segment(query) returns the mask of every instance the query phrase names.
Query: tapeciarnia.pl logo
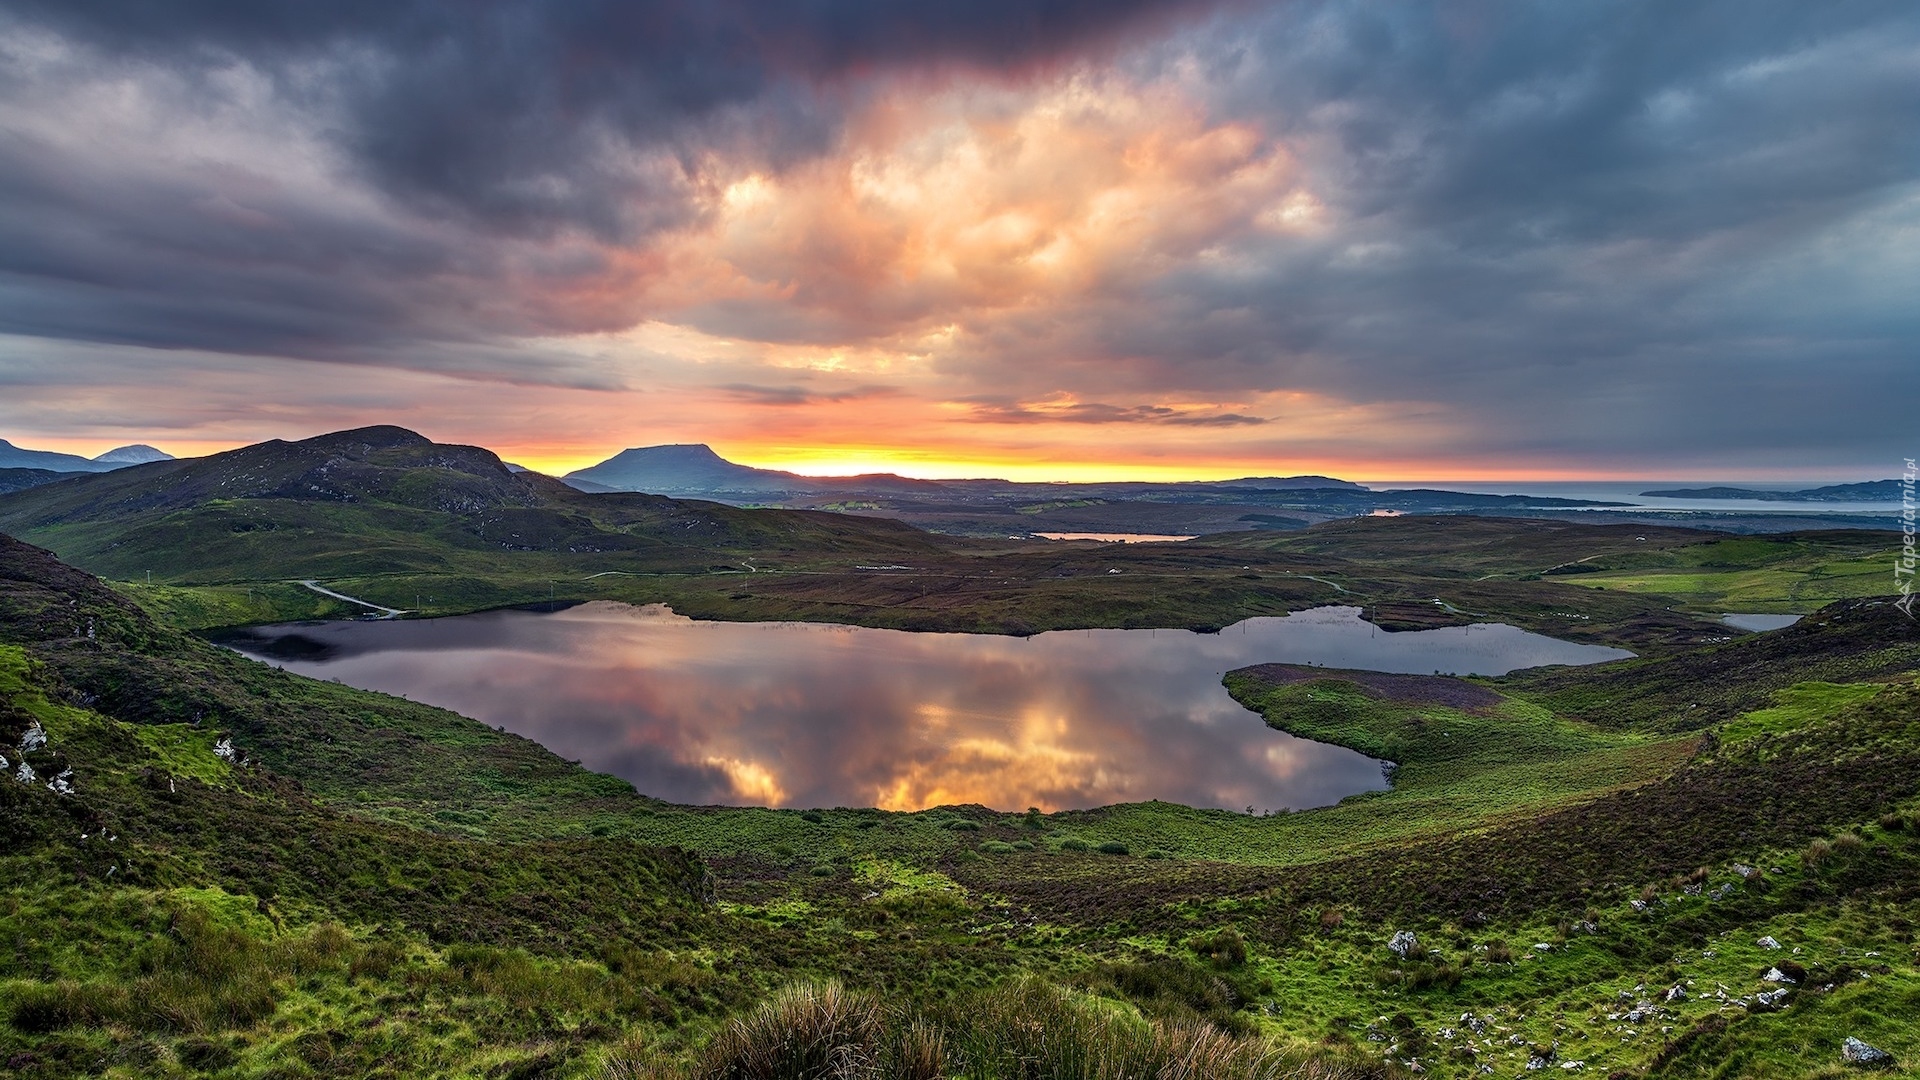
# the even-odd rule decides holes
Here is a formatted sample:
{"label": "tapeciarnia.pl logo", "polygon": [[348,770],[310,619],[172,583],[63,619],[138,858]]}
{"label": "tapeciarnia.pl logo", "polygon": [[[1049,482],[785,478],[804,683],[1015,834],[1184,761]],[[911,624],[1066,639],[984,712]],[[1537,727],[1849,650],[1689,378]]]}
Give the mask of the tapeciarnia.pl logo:
{"label": "tapeciarnia.pl logo", "polygon": [[1913,583],[1916,565],[1916,479],[1920,474],[1914,458],[1905,459],[1905,468],[1902,479],[1902,546],[1895,563],[1896,588],[1899,594],[1896,605],[1911,618],[1915,617]]}

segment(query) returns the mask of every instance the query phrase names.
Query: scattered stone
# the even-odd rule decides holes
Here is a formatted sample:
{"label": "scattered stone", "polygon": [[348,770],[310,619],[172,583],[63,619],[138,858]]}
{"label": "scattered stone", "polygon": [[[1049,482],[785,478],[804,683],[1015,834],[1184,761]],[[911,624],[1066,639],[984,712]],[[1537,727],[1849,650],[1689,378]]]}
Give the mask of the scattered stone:
{"label": "scattered stone", "polygon": [[1412,932],[1403,930],[1395,933],[1388,943],[1388,949],[1404,960],[1417,946],[1417,937]]}
{"label": "scattered stone", "polygon": [[1740,863],[1735,863],[1732,869],[1738,875],[1744,878],[1750,878],[1759,871],[1755,867]]}
{"label": "scattered stone", "polygon": [[1569,1060],[1560,1063],[1560,1067],[1564,1070],[1571,1071],[1581,1070],[1585,1068],[1585,1062],[1582,1060]]}
{"label": "scattered stone", "polygon": [[1790,989],[1783,987],[1777,990],[1761,993],[1754,995],[1750,1008],[1766,1011],[1777,1010],[1785,1007],[1788,998],[1791,993]]}
{"label": "scattered stone", "polygon": [[224,761],[230,762],[234,761],[237,755],[232,743],[230,737],[221,737],[215,744],[212,749],[213,754],[218,758]]}
{"label": "scattered stone", "polygon": [[1648,908],[1649,904],[1643,900],[1635,899],[1629,902],[1632,908],[1635,912],[1643,912]]}
{"label": "scattered stone", "polygon": [[37,775],[27,761],[21,761],[14,775],[15,781],[25,784],[33,784],[38,780]]}
{"label": "scattered stone", "polygon": [[67,768],[46,785],[49,790],[59,795],[71,795],[76,792],[71,782],[73,773],[71,768]]}
{"label": "scattered stone", "polygon": [[1782,948],[1781,944],[1771,936],[1765,936],[1757,940],[1756,944],[1763,949],[1776,950]]}
{"label": "scattered stone", "polygon": [[1893,1063],[1892,1054],[1872,1046],[1853,1036],[1849,1036],[1844,1041],[1841,1052],[1842,1060],[1850,1064],[1869,1066],[1885,1066]]}
{"label": "scattered stone", "polygon": [[47,735],[38,720],[34,720],[20,738],[19,749],[23,754],[30,753],[43,748],[47,745]]}
{"label": "scattered stone", "polygon": [[1533,947],[1534,950],[1544,953],[1551,951],[1552,945],[1548,943],[1536,943]]}
{"label": "scattered stone", "polygon": [[1784,973],[1778,967],[1769,969],[1763,977],[1763,982],[1793,984],[1796,980]]}
{"label": "scattered stone", "polygon": [[1676,984],[1665,992],[1664,999],[1669,1002],[1681,1001],[1686,1000],[1688,995],[1684,987]]}

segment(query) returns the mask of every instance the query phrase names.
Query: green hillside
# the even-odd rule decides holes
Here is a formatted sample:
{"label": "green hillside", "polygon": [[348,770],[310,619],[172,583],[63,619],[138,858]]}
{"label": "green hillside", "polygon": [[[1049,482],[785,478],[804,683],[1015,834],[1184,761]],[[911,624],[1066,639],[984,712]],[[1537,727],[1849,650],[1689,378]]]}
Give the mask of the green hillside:
{"label": "green hillside", "polygon": [[1258,667],[1230,675],[1232,692],[1278,727],[1395,757],[1394,790],[1303,813],[1261,817],[1151,803],[1046,816],[952,806],[913,814],[676,807],[447,711],[277,672],[160,624],[122,593],[11,540],[0,550],[0,750],[35,781],[0,780],[1,1058],[17,1076],[454,1076],[827,1075],[778,1065],[815,1052],[863,1076],[1120,1076],[1193,1061],[1193,1076],[1330,1076],[1523,1074],[1531,1063],[1599,1075],[1767,1077],[1839,1073],[1847,1036],[1888,1051],[1910,1076],[1920,1048],[1908,1020],[1920,1003],[1912,911],[1920,893],[1920,629],[1885,602],[1841,603],[1794,628],[1601,667],[1468,680]]}

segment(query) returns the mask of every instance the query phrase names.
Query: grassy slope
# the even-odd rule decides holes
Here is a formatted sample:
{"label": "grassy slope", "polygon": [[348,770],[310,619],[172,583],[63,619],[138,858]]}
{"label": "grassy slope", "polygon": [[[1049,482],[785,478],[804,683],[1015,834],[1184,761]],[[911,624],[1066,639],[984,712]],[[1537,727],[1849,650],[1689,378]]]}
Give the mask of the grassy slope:
{"label": "grassy slope", "polygon": [[1893,583],[1893,545],[1880,536],[1863,547],[1862,538],[1838,532],[1809,532],[1774,536],[1728,538],[1678,549],[1624,553],[1557,568],[1571,584],[1593,588],[1677,597],[1697,611],[1807,613],[1835,600],[1888,594]]}
{"label": "grassy slope", "polygon": [[[1459,1014],[1487,1014],[1505,1040],[1493,1060],[1518,1069],[1533,1044],[1609,1068],[1639,1069],[1666,1052],[1669,1074],[1794,1075],[1796,1046],[1831,1062],[1841,1033],[1856,1033],[1913,1061],[1920,1050],[1897,1021],[1915,993],[1910,910],[1916,875],[1908,818],[1917,774],[1913,633],[1881,607],[1837,608],[1802,628],[1605,668],[1515,675],[1463,696],[1449,679],[1394,697],[1357,675],[1239,672],[1233,690],[1280,725],[1400,759],[1396,791],[1321,811],[1263,819],[1152,804],[1037,819],[962,808],[911,814],[705,810],[663,806],[518,740],[436,709],[274,673],[181,637],[98,583],[9,545],[0,578],[7,716],[40,715],[55,741],[43,771],[71,761],[83,794],[73,800],[6,782],[3,921],[10,946],[3,1053],[25,1055],[28,1075],[176,1073],[223,1064],[236,1074],[592,1074],[599,1060],[633,1038],[672,1054],[726,1012],[791,976],[837,977],[932,1006],[1024,966],[1163,1015],[1205,1015],[1304,1047],[1330,1041],[1368,1056],[1390,1047],[1440,1076],[1467,1072]],[[1699,996],[1722,982],[1736,999],[1759,989],[1751,940],[1766,932],[1803,949],[1835,989],[1804,992],[1785,1013],[1760,1015]],[[1616,534],[1548,531],[1437,583],[1522,590],[1527,562]],[[1691,977],[1697,992],[1671,1016],[1619,1032],[1617,993]],[[1418,549],[1460,545],[1458,531],[1350,559],[1326,577],[1350,586]],[[1730,884],[1733,859],[1782,870],[1722,901],[1688,895],[1676,877],[1705,866],[1707,887]],[[1381,943],[1405,926],[1439,949],[1413,965],[1395,961]],[[210,727],[231,736],[250,764],[238,770],[211,756]],[[675,843],[702,853],[713,880],[690,880]],[[1494,947],[1566,946],[1504,965]],[[1248,943],[1244,963],[1216,946],[1226,929]],[[1679,707],[1716,686],[1711,715]],[[1349,539],[1402,543],[1358,523]],[[1658,902],[1643,913],[1626,906],[1650,885]],[[1724,737],[1697,744],[1699,729],[1729,721]],[[1841,838],[1830,851],[1806,847],[1813,832]],[[1888,683],[1874,692],[1803,683]],[[1289,588],[1329,589],[1288,573]]]}

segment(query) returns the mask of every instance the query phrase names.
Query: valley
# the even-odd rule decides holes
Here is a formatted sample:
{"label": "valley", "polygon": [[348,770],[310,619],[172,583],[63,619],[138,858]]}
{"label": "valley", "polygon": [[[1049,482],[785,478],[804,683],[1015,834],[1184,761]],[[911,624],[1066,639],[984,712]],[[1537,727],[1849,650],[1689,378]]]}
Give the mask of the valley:
{"label": "valley", "polygon": [[[1045,1055],[1121,1055],[1150,1071],[1201,1054],[1208,1075],[1334,1077],[1522,1075],[1544,1069],[1621,1076],[1776,1076],[1813,1061],[1839,1073],[1849,1037],[1886,1052],[1910,1075],[1920,983],[1912,910],[1920,894],[1920,629],[1881,595],[1889,535],[1854,530],[1745,537],[1695,530],[1469,516],[1356,517],[1283,532],[1240,531],[1174,544],[1049,543],[940,536],[869,518],[574,491],[478,452],[375,429],[127,469],[0,497],[0,620],[0,753],[5,753],[0,1055],[17,1075],[719,1076],[758,1040],[817,1026],[883,1075],[915,1075],[913,1060],[978,1077],[1014,1076]],[[1384,635],[1497,622],[1635,657],[1466,678],[1255,660],[1219,676],[1232,700],[1276,730],[1394,763],[1390,787],[1311,810],[1252,813],[1148,799],[1045,811],[964,802],[919,808],[687,805],[586,768],[528,739],[428,704],[300,676],[211,645],[197,630],[362,613],[309,583],[410,619],[513,606],[558,610],[586,601],[669,605],[679,616],[746,623],[785,620],[1019,636],[1098,627],[1219,631],[1241,620],[1346,604]],[[1804,614],[1784,630],[1747,634],[1718,621],[1726,609]]]}

